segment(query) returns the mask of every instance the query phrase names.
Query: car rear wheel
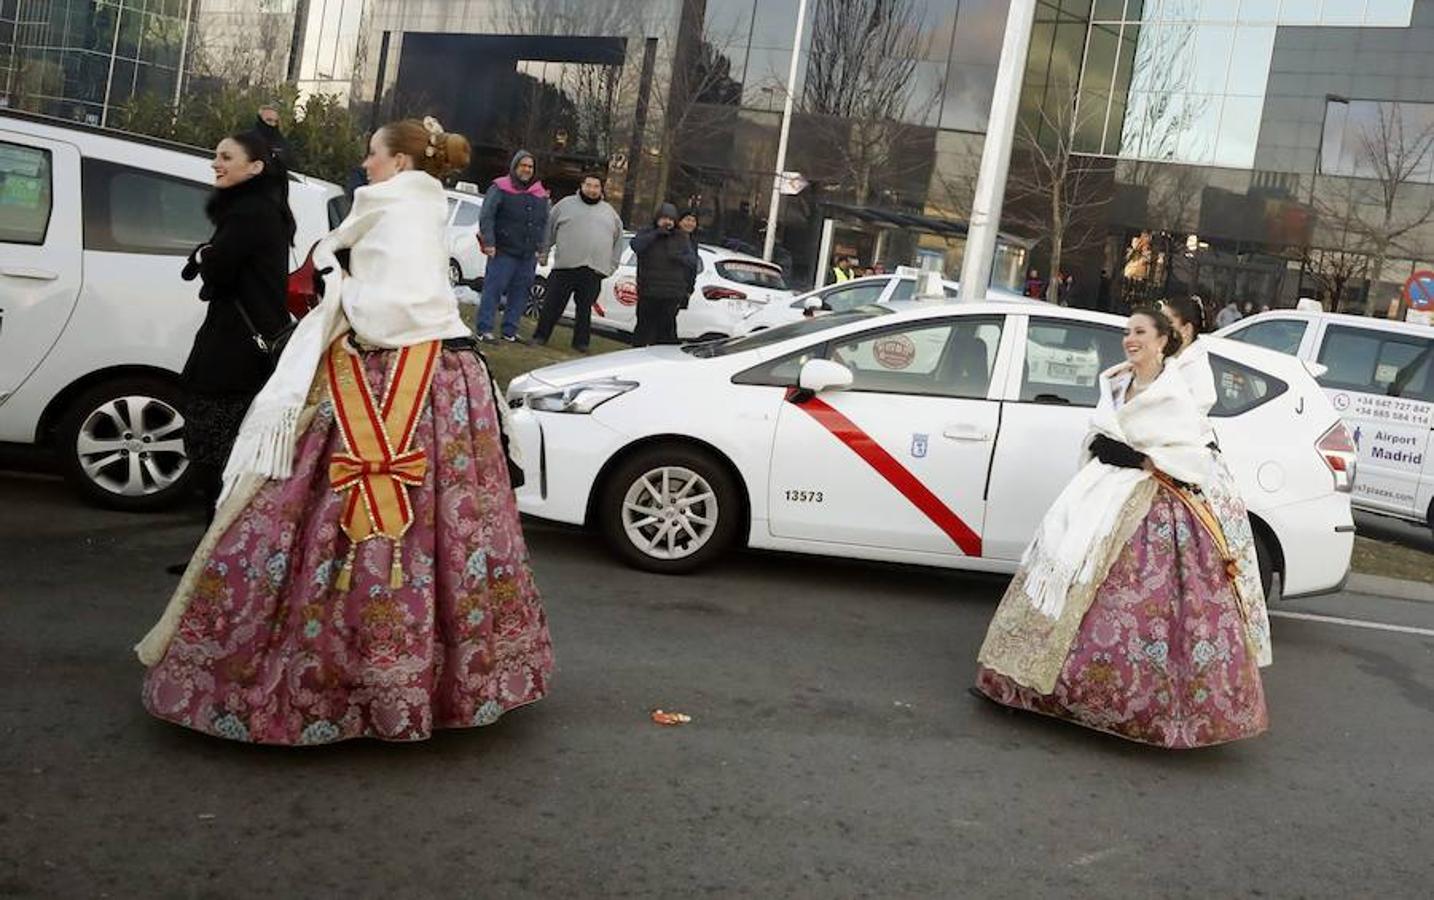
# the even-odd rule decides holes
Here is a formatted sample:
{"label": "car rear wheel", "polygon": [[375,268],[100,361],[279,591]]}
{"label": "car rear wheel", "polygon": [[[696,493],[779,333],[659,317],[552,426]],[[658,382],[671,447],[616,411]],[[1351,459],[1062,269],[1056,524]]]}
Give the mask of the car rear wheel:
{"label": "car rear wheel", "polygon": [[627,563],[643,570],[668,574],[688,573],[710,563],[728,548],[735,537],[741,517],[741,495],[732,475],[711,453],[683,445],[663,445],[644,449],[620,465],[606,481],[600,500],[600,526],[611,548]]}
{"label": "car rear wheel", "polygon": [[56,429],[55,444],[66,479],[90,502],[110,508],[129,511],[148,511],[169,507],[184,499],[188,492],[189,466],[183,442],[185,421],[180,409],[180,390],[176,385],[157,378],[134,376],[108,381],[87,391],[74,401]]}
{"label": "car rear wheel", "polygon": [[461,266],[456,259],[449,258],[448,267],[448,279],[451,287],[456,287],[462,284],[464,280]]}
{"label": "car rear wheel", "polygon": [[524,312],[526,318],[537,319],[540,315],[547,291],[547,280],[539,275],[531,286]]}

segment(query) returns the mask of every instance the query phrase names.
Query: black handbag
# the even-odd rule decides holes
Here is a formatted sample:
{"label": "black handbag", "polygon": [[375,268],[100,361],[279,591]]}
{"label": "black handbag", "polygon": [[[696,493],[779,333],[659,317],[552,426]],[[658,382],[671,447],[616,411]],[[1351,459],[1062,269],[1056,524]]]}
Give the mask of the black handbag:
{"label": "black handbag", "polygon": [[259,351],[267,356],[272,363],[276,363],[293,332],[297,323],[291,319],[280,331],[271,336],[265,336],[249,315],[242,302],[235,299],[235,305]]}

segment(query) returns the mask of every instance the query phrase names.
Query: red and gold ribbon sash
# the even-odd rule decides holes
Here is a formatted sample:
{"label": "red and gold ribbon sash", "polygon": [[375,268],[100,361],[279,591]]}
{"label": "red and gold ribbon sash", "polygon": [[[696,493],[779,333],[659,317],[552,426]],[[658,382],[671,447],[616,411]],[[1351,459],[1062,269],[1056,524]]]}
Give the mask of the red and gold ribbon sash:
{"label": "red and gold ribbon sash", "polygon": [[1222,526],[1207,501],[1192,494],[1190,490],[1162,472],[1156,471],[1154,476],[1158,482],[1170,489],[1187,508],[1211,538],[1225,566],[1226,572],[1230,579],[1238,610],[1243,621],[1248,624],[1250,614],[1247,602],[1240,590],[1240,564],[1228,541]]}
{"label": "red and gold ribbon sash", "polygon": [[332,456],[329,469],[331,487],[341,494],[346,493],[340,524],[352,543],[337,584],[339,590],[348,590],[358,544],[381,536],[394,544],[390,584],[394,589],[402,585],[400,541],[414,520],[407,488],[422,485],[428,467],[427,453],[410,447],[416,426],[429,391],[441,344],[433,341],[398,350],[382,404],[376,403],[364,373],[361,358],[344,347],[343,338],[333,343],[326,361],[329,391],[346,451]]}

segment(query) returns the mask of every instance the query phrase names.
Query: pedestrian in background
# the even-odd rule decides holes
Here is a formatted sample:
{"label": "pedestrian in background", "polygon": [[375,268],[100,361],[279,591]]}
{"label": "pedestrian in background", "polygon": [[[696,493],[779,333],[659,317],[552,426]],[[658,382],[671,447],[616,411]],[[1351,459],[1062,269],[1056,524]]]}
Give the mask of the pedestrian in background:
{"label": "pedestrian in background", "polygon": [[584,353],[589,349],[591,312],[604,279],[620,265],[623,248],[623,224],[619,215],[604,199],[602,178],[594,173],[583,177],[579,192],[558,202],[552,209],[544,243],[544,254],[551,248],[553,268],[547,280],[547,291],[534,337],[534,343],[546,345],[558,320],[571,299],[575,305],[572,347]]}
{"label": "pedestrian in background", "polygon": [[1108,269],[1101,268],[1096,301],[1096,310],[1104,312],[1113,312],[1112,287],[1112,280]]}
{"label": "pedestrian in background", "polygon": [[1222,329],[1237,322],[1243,317],[1239,307],[1232,298],[1220,310],[1216,316],[1216,325],[1217,329]]}
{"label": "pedestrian in background", "polygon": [[518,326],[534,281],[538,254],[546,239],[550,207],[549,193],[536,176],[535,156],[525,150],[519,150],[512,158],[508,175],[495,180],[485,196],[480,217],[480,235],[484,252],[488,257],[476,328],[480,341],[495,341],[494,327],[500,301],[506,303],[501,329],[502,341],[518,343]]}
{"label": "pedestrian in background", "polygon": [[697,260],[690,240],[677,227],[677,210],[671,203],[664,203],[659,207],[652,225],[636,234],[630,243],[637,256],[637,284],[638,294],[637,319],[633,340],[633,346],[679,343],[676,332],[676,314],[695,276]]}
{"label": "pedestrian in background", "polygon": [[844,255],[837,258],[832,272],[833,279],[833,283],[842,283],[855,277],[852,271],[852,259]]}
{"label": "pedestrian in background", "polygon": [[1045,286],[1045,282],[1040,278],[1038,270],[1033,268],[1029,270],[1024,286],[1024,296],[1035,299],[1044,299]]}
{"label": "pedestrian in background", "polygon": [[675,317],[680,311],[688,308],[693,293],[696,289],[696,281],[697,271],[700,266],[699,243],[696,232],[699,226],[699,214],[697,209],[689,207],[680,212],[678,220],[678,228],[687,238],[691,246],[692,257],[697,263],[691,268],[688,285],[672,324],[674,335],[676,327]]}
{"label": "pedestrian in background", "polygon": [[193,478],[205,503],[208,522],[212,520],[221,489],[221,476],[248,406],[272,373],[271,354],[259,344],[276,342],[292,326],[286,303],[289,252],[295,233],[295,222],[288,203],[288,174],[264,137],[253,131],[226,136],[216,147],[213,161],[214,189],[206,204],[206,213],[215,229],[210,239],[192,251],[181,275],[185,280],[200,279],[199,299],[206,304],[205,316],[182,372],[186,409],[185,448]]}
{"label": "pedestrian in background", "polygon": [[281,114],[277,106],[267,103],[259,107],[253,130],[264,139],[274,156],[287,168],[291,168],[294,163],[291,146],[282,131]]}

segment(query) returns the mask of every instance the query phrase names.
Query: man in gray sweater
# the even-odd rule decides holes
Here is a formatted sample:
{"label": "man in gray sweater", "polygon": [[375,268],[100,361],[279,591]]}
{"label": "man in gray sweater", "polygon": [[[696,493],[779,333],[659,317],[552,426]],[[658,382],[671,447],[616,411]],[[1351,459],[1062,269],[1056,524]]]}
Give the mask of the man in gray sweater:
{"label": "man in gray sweater", "polygon": [[549,247],[553,249],[552,269],[548,279],[545,299],[533,340],[537,344],[546,344],[555,325],[571,299],[575,302],[573,348],[581,352],[587,352],[590,336],[591,311],[604,279],[618,267],[623,250],[623,224],[618,214],[603,198],[603,181],[599,175],[589,174],[583,178],[579,193],[563,199],[554,206],[549,217],[544,253]]}

